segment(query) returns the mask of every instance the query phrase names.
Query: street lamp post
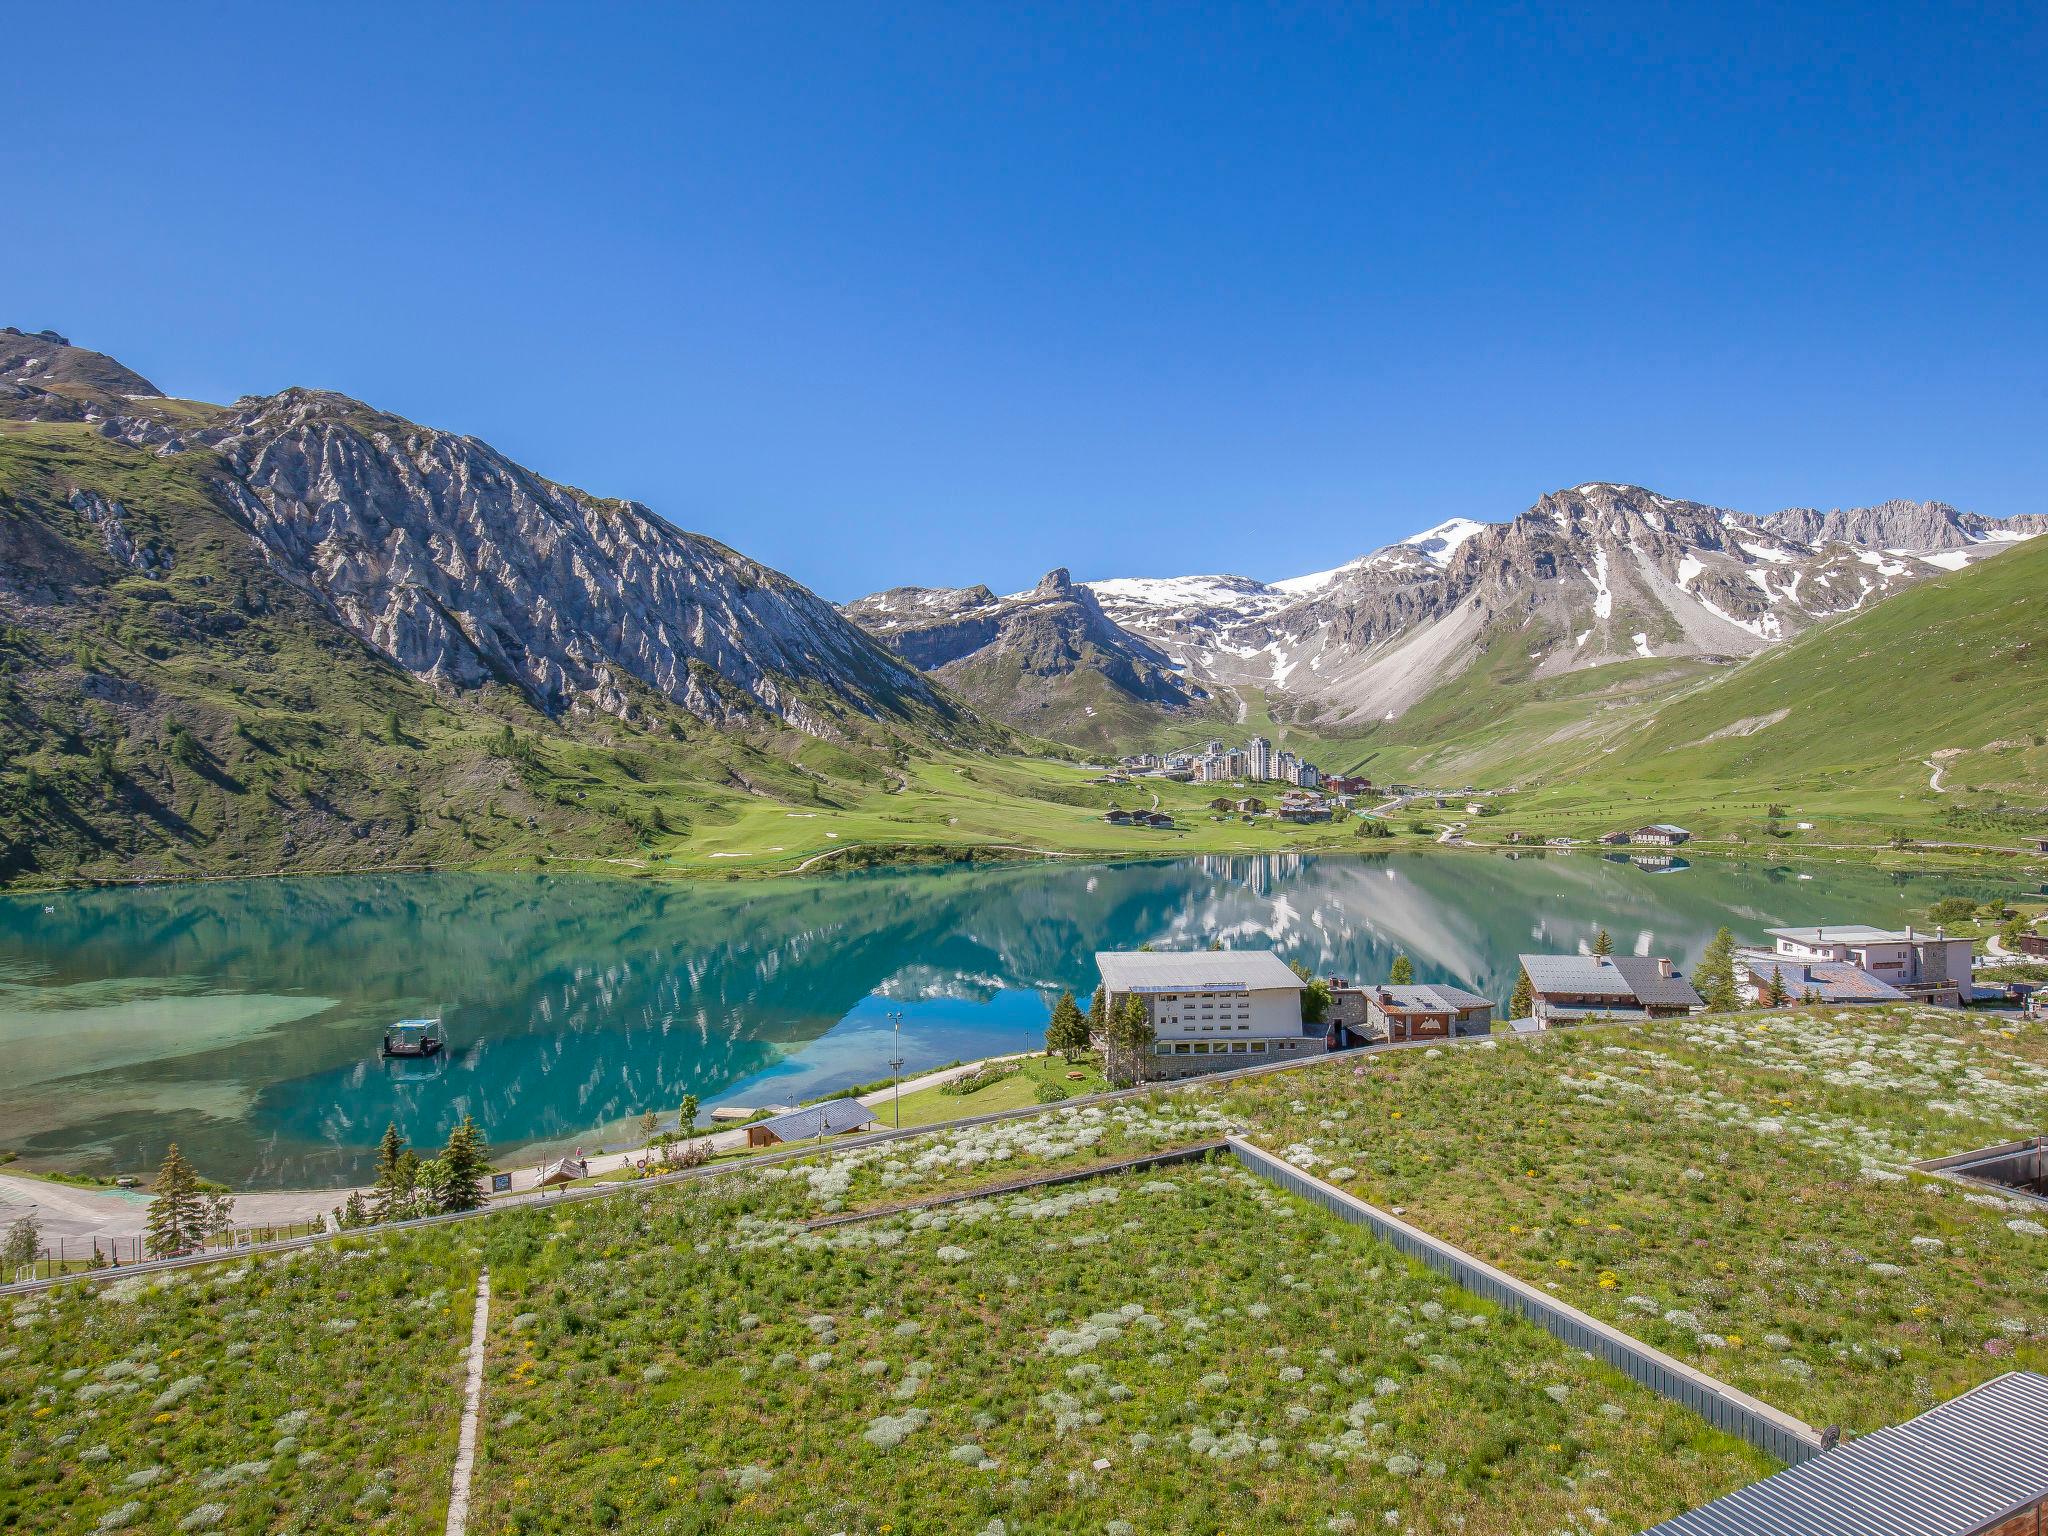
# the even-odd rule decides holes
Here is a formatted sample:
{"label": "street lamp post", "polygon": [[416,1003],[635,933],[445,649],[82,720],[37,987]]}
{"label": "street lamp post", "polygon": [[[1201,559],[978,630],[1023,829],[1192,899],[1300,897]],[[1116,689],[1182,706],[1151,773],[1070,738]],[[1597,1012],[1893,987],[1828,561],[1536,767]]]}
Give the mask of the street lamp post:
{"label": "street lamp post", "polygon": [[893,1031],[892,1068],[892,1110],[895,1127],[900,1129],[900,1073],[904,1063],[900,1047],[900,1034],[903,1016],[899,1010],[889,1013]]}

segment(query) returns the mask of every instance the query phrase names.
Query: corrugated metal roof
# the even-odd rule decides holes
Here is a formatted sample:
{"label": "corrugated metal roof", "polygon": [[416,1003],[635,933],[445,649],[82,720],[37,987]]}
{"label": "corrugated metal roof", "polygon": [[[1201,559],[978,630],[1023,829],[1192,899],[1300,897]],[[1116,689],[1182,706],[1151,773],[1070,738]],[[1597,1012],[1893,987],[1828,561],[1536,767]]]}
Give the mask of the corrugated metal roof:
{"label": "corrugated metal roof", "polygon": [[2048,1496],[2048,1375],[2013,1371],[1902,1424],[1881,1430],[1653,1528],[1644,1536],[1972,1536],[2003,1517]]}
{"label": "corrugated metal roof", "polygon": [[1304,983],[1278,956],[1269,950],[1187,952],[1099,952],[1095,958],[1107,989],[1114,993],[1171,991],[1301,989]]}
{"label": "corrugated metal roof", "polygon": [[876,1122],[874,1112],[852,1099],[840,1098],[797,1109],[756,1122],[750,1128],[767,1129],[785,1141],[801,1140],[825,1134],[837,1134]]}

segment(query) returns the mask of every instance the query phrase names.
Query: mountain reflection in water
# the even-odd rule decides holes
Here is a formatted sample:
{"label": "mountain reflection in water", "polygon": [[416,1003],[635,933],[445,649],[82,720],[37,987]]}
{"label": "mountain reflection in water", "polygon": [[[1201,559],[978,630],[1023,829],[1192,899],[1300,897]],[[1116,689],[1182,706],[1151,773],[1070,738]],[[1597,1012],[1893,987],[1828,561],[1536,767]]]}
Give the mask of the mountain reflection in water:
{"label": "mountain reflection in water", "polygon": [[[417,1144],[439,1143],[460,1113],[471,1112],[498,1150],[597,1142],[648,1107],[671,1113],[686,1092],[710,1104],[788,1102],[888,1074],[891,1011],[903,1012],[906,1071],[1036,1044],[1056,990],[1090,991],[1099,948],[1271,947],[1322,972],[1375,979],[1404,951],[1423,980],[1450,980],[1505,1000],[1521,950],[1575,949],[1603,925],[1623,952],[1668,953],[1688,965],[1722,922],[1751,940],[1776,923],[1894,922],[1951,890],[1990,896],[2003,888],[1842,867],[1793,872],[1710,860],[1667,871],[1585,855],[1517,858],[1419,852],[1350,856],[1259,855],[1103,864],[1047,863],[868,871],[797,881],[662,884],[577,877],[447,874],[317,878],[89,891],[0,900],[0,1108],[5,1143],[34,1163],[101,1171],[150,1169],[174,1138],[207,1174],[250,1188],[339,1183],[362,1177],[387,1120]],[[442,1061],[389,1065],[376,1052],[386,1022],[423,1013],[444,1017],[451,1047]]]}

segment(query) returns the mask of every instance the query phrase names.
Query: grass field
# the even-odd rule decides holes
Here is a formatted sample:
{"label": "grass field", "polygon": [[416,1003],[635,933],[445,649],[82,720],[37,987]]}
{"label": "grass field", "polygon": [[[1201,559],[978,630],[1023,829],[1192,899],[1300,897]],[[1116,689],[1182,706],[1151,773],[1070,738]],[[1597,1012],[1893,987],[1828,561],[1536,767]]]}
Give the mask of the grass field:
{"label": "grass field", "polygon": [[15,1451],[0,1468],[0,1503],[38,1529],[438,1530],[456,1427],[458,1359],[477,1267],[491,1270],[494,1306],[475,1530],[1123,1531],[1597,1530],[1638,1528],[1766,1471],[1749,1450],[1229,1166],[1189,1165],[919,1210],[928,1198],[1214,1139],[1227,1127],[1807,1421],[1865,1433],[2011,1368],[2048,1367],[2048,1227],[2034,1205],[1917,1173],[1912,1161],[2037,1130],[2048,1107],[2048,1025],[1903,1007],[1715,1016],[1328,1061],[1297,1070],[848,1149],[598,1201],[510,1209],[471,1226],[356,1236],[333,1248],[20,1298],[0,1358],[0,1413]]}
{"label": "grass field", "polygon": [[1702,1017],[1631,1028],[1555,1032],[1538,1040],[1385,1057],[1364,1068],[1338,1060],[1228,1089],[1219,1102],[1262,1143],[1436,1234],[1807,1420],[1863,1432],[1910,1415],[2007,1368],[2048,1368],[2048,1248],[2038,1208],[1915,1173],[1913,1161],[2034,1134],[2048,1117],[2048,1026],[2007,1017],[1897,1008]]}
{"label": "grass field", "polygon": [[1235,1168],[1191,1166],[818,1232],[747,1209],[745,1200],[582,1212],[506,1277],[501,1324],[494,1330],[479,1530],[513,1532],[619,1527],[681,1531],[1300,1531],[1356,1522],[1483,1533],[1561,1528],[1600,1514],[1632,1528],[1757,1475],[1760,1458],[1675,1408],[1411,1266],[1355,1229],[1333,1227]]}
{"label": "grass field", "polygon": [[948,1091],[956,1085],[941,1085],[901,1096],[900,1102],[885,1100],[874,1109],[884,1127],[925,1125],[1027,1107],[1048,1100],[1040,1096],[1054,1092],[1073,1097],[1099,1092],[1109,1086],[1098,1060],[1090,1054],[1071,1064],[1062,1057],[1033,1056],[1002,1064],[996,1069],[1004,1074],[999,1081],[966,1092]]}

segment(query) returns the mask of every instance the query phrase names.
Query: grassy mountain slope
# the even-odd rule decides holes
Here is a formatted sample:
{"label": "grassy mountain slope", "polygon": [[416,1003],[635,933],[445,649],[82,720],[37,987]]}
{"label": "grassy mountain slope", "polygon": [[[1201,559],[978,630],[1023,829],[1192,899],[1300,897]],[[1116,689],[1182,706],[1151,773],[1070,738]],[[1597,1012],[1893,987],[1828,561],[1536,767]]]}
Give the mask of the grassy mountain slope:
{"label": "grassy mountain slope", "polygon": [[1879,843],[1898,838],[2008,849],[2048,832],[2048,541],[2042,539],[1911,589],[1858,614],[1826,626],[1672,698],[1591,761],[1548,766],[1516,808],[1524,815],[1587,830],[1620,819],[1674,819],[1712,836],[1776,847]]}
{"label": "grassy mountain slope", "polygon": [[[633,853],[647,837],[677,837],[736,818],[756,797],[790,804],[880,790],[918,744],[887,729],[836,744],[773,726],[719,731],[651,695],[637,699],[632,719],[549,717],[513,686],[437,691],[397,668],[335,624],[317,600],[273,570],[223,504],[218,460],[199,450],[161,457],[75,423],[0,421],[0,834],[0,880],[15,882],[375,867],[403,863],[522,862],[545,856],[600,858]],[[93,504],[73,505],[84,488],[125,508],[121,531],[141,565],[115,557]]]}

